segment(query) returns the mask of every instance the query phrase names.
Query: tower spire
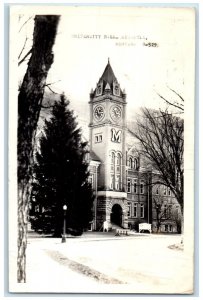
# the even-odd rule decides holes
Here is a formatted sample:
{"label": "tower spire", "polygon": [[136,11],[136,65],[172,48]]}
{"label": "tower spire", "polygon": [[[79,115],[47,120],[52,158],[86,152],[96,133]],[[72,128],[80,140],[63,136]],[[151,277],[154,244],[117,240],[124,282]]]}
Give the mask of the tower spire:
{"label": "tower spire", "polygon": [[122,91],[116,77],[115,77],[114,73],[110,64],[110,57],[106,57],[108,58],[108,61],[104,71],[98,82],[96,86],[96,88],[93,93],[91,92],[90,94],[92,98],[104,95],[105,94],[107,94],[121,98],[125,103],[125,96]]}

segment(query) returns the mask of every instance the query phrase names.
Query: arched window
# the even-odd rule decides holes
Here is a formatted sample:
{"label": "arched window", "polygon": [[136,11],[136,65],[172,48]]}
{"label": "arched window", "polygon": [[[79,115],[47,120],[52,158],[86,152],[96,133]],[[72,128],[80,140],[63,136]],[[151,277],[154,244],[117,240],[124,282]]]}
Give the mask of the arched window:
{"label": "arched window", "polygon": [[144,194],[144,181],[142,180],[140,180],[140,194]]}
{"label": "arched window", "polygon": [[111,154],[111,164],[114,164],[115,162],[115,153],[113,151]]}
{"label": "arched window", "polygon": [[117,159],[116,163],[117,165],[121,165],[121,157],[120,153],[117,153]]}
{"label": "arched window", "polygon": [[120,153],[117,153],[116,162],[116,171],[120,173],[121,169],[121,157]]}
{"label": "arched window", "polygon": [[111,174],[110,179],[110,187],[113,191],[114,190],[115,184],[115,178],[114,174]]}
{"label": "arched window", "polygon": [[113,151],[111,154],[111,172],[114,172],[115,168],[115,154]]}
{"label": "arched window", "polygon": [[117,153],[116,158],[116,177],[115,188],[116,190],[120,190],[121,188],[121,172],[122,158],[120,153]]}
{"label": "arched window", "polygon": [[140,204],[140,217],[143,218],[144,218],[144,204]]}
{"label": "arched window", "polygon": [[132,169],[133,167],[133,160],[131,156],[129,159],[129,168]]}
{"label": "arched window", "polygon": [[135,157],[134,162],[134,167],[137,171],[138,165],[138,161]]}
{"label": "arched window", "polygon": [[115,189],[118,190],[120,190],[120,183],[121,185],[120,180],[120,174],[118,175],[116,175],[115,185]]}
{"label": "arched window", "polygon": [[113,191],[115,188],[115,153],[113,152],[111,152],[111,170],[110,183],[110,187]]}

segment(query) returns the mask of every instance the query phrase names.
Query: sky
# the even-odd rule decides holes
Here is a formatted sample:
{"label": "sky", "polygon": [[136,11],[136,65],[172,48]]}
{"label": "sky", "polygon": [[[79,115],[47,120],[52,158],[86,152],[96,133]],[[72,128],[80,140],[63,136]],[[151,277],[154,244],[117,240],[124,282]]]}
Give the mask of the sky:
{"label": "sky", "polygon": [[[171,101],[175,96],[169,88],[173,89],[183,97],[187,103],[192,103],[194,96],[194,71],[195,61],[194,50],[195,42],[194,29],[195,21],[193,8],[158,8],[114,7],[55,7],[54,12],[61,14],[56,41],[53,49],[55,57],[47,79],[47,83],[52,83],[51,88],[58,93],[64,92],[69,99],[80,120],[86,120],[90,109],[88,104],[90,90],[95,87],[104,70],[109,58],[113,70],[122,89],[125,89],[127,96],[127,112],[129,116],[134,114],[135,110],[142,106],[158,108],[166,104],[158,97],[157,92]],[[21,39],[18,39],[18,52],[21,48],[26,35],[32,36],[32,20],[20,30]],[[23,24],[24,20],[35,12],[28,10],[21,13],[22,17],[21,24]],[[20,69],[19,75],[25,73],[26,63]],[[38,9],[38,13],[43,13],[43,8]],[[26,48],[30,47],[27,42]]]}

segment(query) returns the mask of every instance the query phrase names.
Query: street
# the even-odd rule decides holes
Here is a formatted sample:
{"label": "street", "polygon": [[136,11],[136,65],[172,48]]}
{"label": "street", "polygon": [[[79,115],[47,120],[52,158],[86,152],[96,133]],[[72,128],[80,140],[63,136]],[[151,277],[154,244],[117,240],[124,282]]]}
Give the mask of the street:
{"label": "street", "polygon": [[138,234],[131,236],[124,236],[116,237],[111,233],[95,233],[84,233],[82,237],[67,237],[66,243],[61,243],[61,239],[57,238],[45,238],[33,237],[28,239],[27,258],[27,283],[20,287],[25,291],[32,292],[90,292],[98,293],[102,292],[133,293],[191,293],[193,288],[193,261],[191,255],[180,249],[170,249],[168,246],[180,243],[181,237],[178,235],[160,235]]}

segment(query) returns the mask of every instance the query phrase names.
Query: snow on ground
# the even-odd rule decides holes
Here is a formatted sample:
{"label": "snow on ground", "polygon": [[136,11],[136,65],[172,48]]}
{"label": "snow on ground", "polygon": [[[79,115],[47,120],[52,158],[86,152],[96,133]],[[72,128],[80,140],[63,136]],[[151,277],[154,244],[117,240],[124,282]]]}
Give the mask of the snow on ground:
{"label": "snow on ground", "polygon": [[170,249],[167,246],[176,244],[180,242],[180,236],[176,235],[142,235],[138,234],[130,237],[125,236],[117,237],[108,233],[86,233],[82,237],[74,238],[67,238],[65,243],[61,243],[61,239],[45,238],[35,238],[29,239],[27,254],[27,283],[20,286],[21,289],[31,292],[100,292],[151,293],[191,293],[193,288],[193,258],[182,250]]}

